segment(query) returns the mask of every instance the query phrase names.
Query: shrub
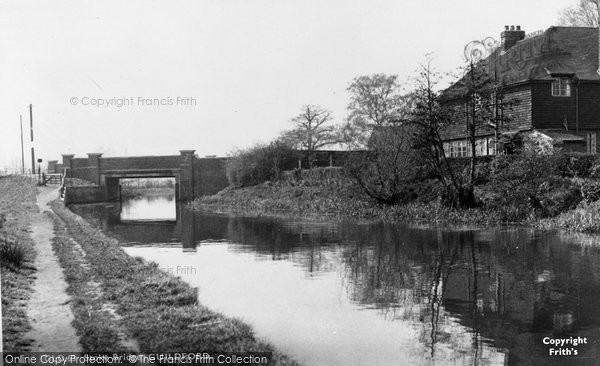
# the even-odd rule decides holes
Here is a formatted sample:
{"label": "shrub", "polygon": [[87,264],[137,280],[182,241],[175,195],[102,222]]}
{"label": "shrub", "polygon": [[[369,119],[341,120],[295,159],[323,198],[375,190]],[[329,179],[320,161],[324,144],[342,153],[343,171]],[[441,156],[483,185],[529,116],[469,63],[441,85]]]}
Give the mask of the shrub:
{"label": "shrub", "polygon": [[586,203],[589,203],[597,201],[600,199],[600,182],[587,182],[582,185],[581,190],[582,195],[583,199]]}
{"label": "shrub", "polygon": [[4,264],[11,265],[17,268],[21,267],[22,262],[25,260],[25,250],[22,245],[17,242],[13,240],[4,238],[0,238],[0,259]]}
{"label": "shrub", "polygon": [[593,160],[592,165],[590,168],[589,174],[589,178],[591,178],[600,179],[600,159],[596,158],[597,159]]}
{"label": "shrub", "polygon": [[571,153],[557,155],[554,160],[557,173],[563,176],[572,177],[589,177],[596,162],[596,156],[591,154]]}
{"label": "shrub", "polygon": [[543,183],[538,187],[537,196],[542,207],[542,216],[547,217],[554,217],[562,212],[570,210],[576,207],[582,201],[582,196],[580,188],[576,185],[572,184],[570,180],[562,178],[555,178]]}
{"label": "shrub", "polygon": [[[516,222],[529,216],[550,217],[557,216],[560,212],[574,208],[582,199],[582,193],[579,187],[569,179],[563,176],[575,176],[579,174],[583,174],[589,165],[564,154],[542,155],[525,153],[521,154],[500,156],[492,162],[490,175],[489,194],[485,198],[484,205],[495,209],[502,214],[512,217]],[[584,161],[590,161],[587,157]]]}
{"label": "shrub", "polygon": [[575,231],[591,233],[596,233],[600,232],[600,202],[594,202],[590,204],[583,203],[574,210],[566,212],[554,218],[543,221],[540,225],[543,227],[552,228],[561,228]]}
{"label": "shrub", "polygon": [[230,184],[235,187],[241,187],[259,184],[266,181],[279,179],[284,166],[291,160],[295,159],[295,154],[290,147],[280,142],[276,141],[266,145],[259,145],[243,150],[239,150],[233,153],[227,161],[225,167],[226,171],[226,175]]}
{"label": "shrub", "polygon": [[556,158],[553,156],[542,155],[523,153],[524,154],[502,155],[498,156],[492,162],[490,168],[490,175],[491,181],[498,182],[512,181],[522,182],[526,182],[541,178],[549,177],[555,173],[556,169]]}

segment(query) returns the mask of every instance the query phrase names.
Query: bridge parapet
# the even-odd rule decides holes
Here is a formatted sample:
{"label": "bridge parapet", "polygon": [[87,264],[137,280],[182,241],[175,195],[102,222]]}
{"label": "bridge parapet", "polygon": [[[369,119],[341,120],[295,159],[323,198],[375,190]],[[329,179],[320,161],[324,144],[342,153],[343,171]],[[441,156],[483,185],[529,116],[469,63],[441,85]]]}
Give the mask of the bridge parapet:
{"label": "bridge parapet", "polygon": [[63,168],[67,168],[67,171],[68,177],[72,177],[71,171],[72,169],[72,159],[73,159],[75,155],[73,154],[64,154],[62,155],[62,159],[63,163],[62,164]]}
{"label": "bridge parapet", "polygon": [[176,196],[178,200],[189,201],[201,195],[215,193],[228,185],[225,174],[223,158],[197,158],[194,154],[196,150],[180,150],[180,155],[157,156],[119,157],[104,157],[99,153],[89,153],[87,158],[75,158],[73,154],[63,154],[63,164],[56,164],[68,169],[68,177],[84,179],[94,183],[104,189],[104,201],[119,200],[119,180],[127,178],[143,178],[174,177],[176,181]]}
{"label": "bridge parapet", "polygon": [[113,170],[140,170],[163,169],[165,170],[170,169],[178,169],[181,159],[181,155],[174,155],[170,156],[151,156],[129,157],[108,157],[102,158],[102,171]]}
{"label": "bridge parapet", "polygon": [[87,153],[88,157],[87,161],[88,165],[87,167],[88,171],[88,180],[89,180],[98,185],[100,185],[100,170],[101,168],[100,163],[100,159],[103,153]]}

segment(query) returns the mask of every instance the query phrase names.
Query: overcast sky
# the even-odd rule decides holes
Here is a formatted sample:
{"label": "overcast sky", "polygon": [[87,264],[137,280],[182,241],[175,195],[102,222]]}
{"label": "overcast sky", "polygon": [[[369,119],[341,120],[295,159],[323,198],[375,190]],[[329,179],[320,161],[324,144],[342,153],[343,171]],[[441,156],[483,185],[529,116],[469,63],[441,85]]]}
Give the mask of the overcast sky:
{"label": "overcast sky", "polygon": [[[290,126],[289,120],[305,104],[319,104],[333,111],[336,122],[344,122],[348,100],[347,86],[355,76],[377,73],[398,74],[401,80],[407,80],[427,52],[434,53],[437,69],[451,72],[463,63],[463,48],[468,42],[491,36],[498,40],[504,25],[521,25],[527,33],[555,25],[558,11],[577,0],[429,1],[379,0],[305,0],[75,1],[0,1],[0,167],[20,167],[19,114],[23,115],[26,154],[25,161],[29,167],[29,103],[33,106],[36,157],[58,161],[65,152],[85,157],[87,152],[103,152],[105,156],[176,155],[180,149],[195,149],[198,155],[225,155],[236,148],[268,141]],[[91,104],[103,99],[125,104],[100,107]],[[163,99],[161,105],[140,99]]]}

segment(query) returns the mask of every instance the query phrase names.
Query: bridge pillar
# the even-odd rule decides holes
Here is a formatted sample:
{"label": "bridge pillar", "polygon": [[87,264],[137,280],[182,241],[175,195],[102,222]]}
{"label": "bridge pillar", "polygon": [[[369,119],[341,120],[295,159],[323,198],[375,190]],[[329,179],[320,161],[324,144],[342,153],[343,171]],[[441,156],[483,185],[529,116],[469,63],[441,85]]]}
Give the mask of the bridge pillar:
{"label": "bridge pillar", "polygon": [[117,178],[106,178],[105,180],[104,178],[104,183],[105,201],[119,201],[120,199],[120,190],[119,179]]}
{"label": "bridge pillar", "polygon": [[88,153],[88,179],[98,185],[100,185],[100,158],[102,155],[102,153]]}
{"label": "bridge pillar", "polygon": [[73,159],[75,155],[73,154],[63,154],[62,157],[63,161],[63,165],[62,163],[63,168],[67,168],[67,175],[68,177],[72,177],[72,159]]}
{"label": "bridge pillar", "polygon": [[187,207],[182,203],[177,205],[177,226],[180,233],[184,251],[191,251],[191,250],[195,251],[196,247],[195,232],[195,211]]}
{"label": "bridge pillar", "polygon": [[180,164],[180,173],[178,185],[179,186],[177,199],[179,200],[190,201],[194,199],[194,179],[193,164],[194,154],[195,150],[180,150],[181,157]]}

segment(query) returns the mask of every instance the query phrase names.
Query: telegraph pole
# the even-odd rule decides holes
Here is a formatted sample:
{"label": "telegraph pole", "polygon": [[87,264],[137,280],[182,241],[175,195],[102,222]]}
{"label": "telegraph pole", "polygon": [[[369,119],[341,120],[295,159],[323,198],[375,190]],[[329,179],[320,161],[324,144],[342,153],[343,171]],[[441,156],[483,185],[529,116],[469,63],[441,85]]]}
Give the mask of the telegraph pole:
{"label": "telegraph pole", "polygon": [[20,115],[20,128],[21,146],[21,172],[24,176],[25,172],[24,153],[24,151],[23,134],[22,119],[22,115]]}
{"label": "telegraph pole", "polygon": [[[3,366],[4,362],[3,347],[3,330],[2,317],[1,315],[0,317],[0,366]],[[1,314],[2,312],[2,303],[0,300],[0,316]],[[1,281],[1,276],[2,278],[1,271],[0,272],[0,283]],[[0,285],[0,298],[1,296],[1,287]]]}
{"label": "telegraph pole", "polygon": [[35,154],[33,144],[34,140],[33,129],[33,121],[32,108],[32,104],[29,105],[30,123],[30,138],[32,146],[31,147],[31,170],[34,175],[36,170],[35,167]]}

